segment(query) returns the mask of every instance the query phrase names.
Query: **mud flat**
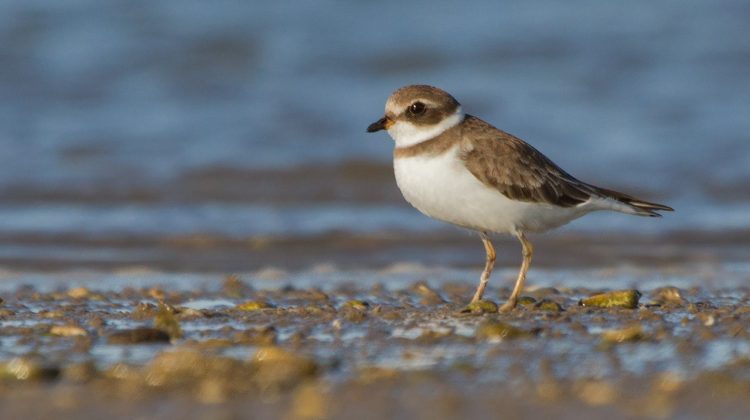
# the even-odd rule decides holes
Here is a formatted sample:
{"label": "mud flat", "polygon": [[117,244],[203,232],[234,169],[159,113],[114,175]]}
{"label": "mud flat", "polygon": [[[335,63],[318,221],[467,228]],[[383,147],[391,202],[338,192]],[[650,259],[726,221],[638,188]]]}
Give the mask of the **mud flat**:
{"label": "mud flat", "polygon": [[[108,273],[4,274],[0,295],[0,415],[4,418],[40,418],[60,415],[81,418],[145,418],[162,417],[207,418],[433,417],[440,418],[536,417],[577,418],[583,415],[656,418],[743,417],[750,408],[750,291],[746,269],[715,270],[713,281],[694,269],[646,274],[633,269],[535,272],[535,283],[514,312],[500,315],[492,310],[510,291],[506,288],[490,289],[486,303],[469,309],[464,306],[473,289],[474,271],[396,266],[381,270],[339,271],[332,267],[293,273],[269,270],[236,276],[167,274],[152,272]],[[512,272],[500,272],[500,278],[512,276]]]}

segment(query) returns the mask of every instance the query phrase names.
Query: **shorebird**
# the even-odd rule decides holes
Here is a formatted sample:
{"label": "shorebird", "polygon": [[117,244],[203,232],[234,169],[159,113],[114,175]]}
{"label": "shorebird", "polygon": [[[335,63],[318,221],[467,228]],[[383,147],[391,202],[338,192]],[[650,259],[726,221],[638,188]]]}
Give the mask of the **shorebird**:
{"label": "shorebird", "polygon": [[658,211],[673,211],[671,207],[639,199],[630,195],[588,184],[573,177],[528,143],[491,125],[476,117],[464,113],[460,104],[453,96],[438,88],[425,85],[409,85],[396,90],[386,101],[384,117],[368,126],[367,132],[386,130],[395,142],[394,155],[394,170],[397,184],[407,202],[427,216],[478,232],[486,250],[485,266],[471,303],[481,301],[495,262],[496,254],[489,237],[491,233],[512,234],[521,242],[523,260],[512,293],[500,310],[505,312],[514,308],[522,291],[533,253],[533,246],[526,236],[527,232],[543,232],[563,225],[592,211],[609,210],[640,216],[659,217]]}

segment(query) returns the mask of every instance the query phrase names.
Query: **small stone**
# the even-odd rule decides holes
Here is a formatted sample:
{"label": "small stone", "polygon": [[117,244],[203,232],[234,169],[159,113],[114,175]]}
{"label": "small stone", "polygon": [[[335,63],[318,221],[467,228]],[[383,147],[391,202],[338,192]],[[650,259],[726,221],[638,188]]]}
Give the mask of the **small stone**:
{"label": "small stone", "polygon": [[192,308],[186,307],[180,307],[178,311],[175,314],[179,320],[192,320],[204,318],[208,317],[204,311]]}
{"label": "small stone", "polygon": [[83,299],[89,296],[91,292],[87,288],[83,287],[75,287],[77,288],[68,289],[67,294],[70,298],[77,299]]}
{"label": "small stone", "polygon": [[226,277],[223,286],[223,291],[226,296],[232,298],[238,298],[242,297],[245,293],[249,292],[249,288],[241,279],[238,275],[233,274]]}
{"label": "small stone", "polygon": [[62,310],[58,309],[56,310],[42,310],[37,313],[38,316],[44,318],[52,319],[57,318],[62,318],[66,317],[67,313]]}
{"label": "small stone", "polygon": [[683,298],[681,293],[679,289],[675,287],[665,287],[654,290],[652,300],[650,305],[663,306],[680,307],[686,305],[687,301]]}
{"label": "small stone", "polygon": [[256,311],[266,309],[272,309],[276,307],[268,302],[262,301],[248,301],[237,305],[234,308],[243,311]]}
{"label": "small stone", "polygon": [[425,344],[434,343],[439,341],[445,338],[453,335],[453,330],[442,330],[424,329],[422,333],[417,337],[415,341],[421,344]]}
{"label": "small stone", "polygon": [[538,396],[543,400],[550,401],[554,401],[559,399],[564,396],[563,387],[553,380],[549,379],[545,379],[538,384],[536,390]]}
{"label": "small stone", "polygon": [[278,390],[287,389],[301,382],[302,380],[313,377],[318,373],[319,369],[318,365],[311,359],[291,352],[276,346],[268,346],[258,350],[252,358],[250,364],[255,370],[254,378],[262,389],[267,389]]}
{"label": "small stone", "polygon": [[152,287],[147,291],[147,295],[152,298],[160,301],[165,299],[166,295],[166,293],[161,289],[157,287]]}
{"label": "small stone", "polygon": [[[218,383],[212,382],[218,380],[227,385],[231,384],[238,380],[250,377],[252,373],[246,363],[229,357],[208,355],[202,352],[184,348],[178,348],[174,350],[161,352],[145,367],[145,379],[147,384],[151,386],[174,388],[194,387],[197,385],[198,391],[206,391],[213,394],[204,402],[219,402],[224,394],[225,388],[213,388]],[[201,388],[206,385],[206,389]]]}
{"label": "small stone", "polygon": [[497,304],[492,301],[488,300],[479,300],[479,301],[471,303],[461,310],[461,313],[479,314],[494,313],[498,313],[498,308]]}
{"label": "small stone", "polygon": [[121,345],[126,344],[163,343],[169,343],[170,337],[168,333],[160,329],[145,327],[139,327],[141,328],[128,329],[115,331],[108,336],[107,342],[110,344],[117,344]]}
{"label": "small stone", "polygon": [[673,372],[663,372],[655,377],[653,386],[656,390],[667,393],[674,393],[678,391],[683,388],[685,382],[682,377]]}
{"label": "small stone", "polygon": [[614,386],[614,385],[609,382],[603,381],[590,381],[581,385],[578,391],[578,397],[584,402],[592,406],[599,406],[608,405],[614,402],[617,396],[617,391]]}
{"label": "small stone", "polygon": [[50,328],[49,334],[60,336],[66,337],[77,336],[87,336],[87,331],[79,326],[73,325],[55,325]]}
{"label": "small stone", "polygon": [[278,337],[278,331],[272,326],[265,327],[254,329],[250,329],[238,332],[233,337],[233,341],[238,344],[246,344],[270,346],[276,344]]}
{"label": "small stone", "polygon": [[617,329],[607,330],[601,333],[601,339],[604,344],[613,344],[625,342],[639,341],[646,337],[641,325],[636,324],[628,327]]}
{"label": "small stone", "polygon": [[579,301],[579,305],[587,307],[610,308],[622,308],[633,309],[637,308],[641,293],[636,290],[623,290],[604,293],[594,295]]}
{"label": "small stone", "polygon": [[560,312],[564,310],[561,305],[554,301],[547,299],[543,299],[535,304],[534,307],[537,310],[552,312]]}
{"label": "small stone", "polygon": [[537,302],[533,297],[527,296],[520,296],[517,302],[517,305],[530,308],[534,306]]}
{"label": "small stone", "polygon": [[420,281],[412,286],[412,289],[422,297],[420,303],[424,305],[435,305],[445,303],[445,300],[441,297],[439,293],[432,288],[424,281]]}
{"label": "small stone", "polygon": [[228,398],[228,392],[226,383],[227,382],[219,378],[210,377],[202,380],[199,385],[195,396],[197,400],[204,404],[220,404],[225,402]]}
{"label": "small stone", "polygon": [[82,383],[83,382],[87,382],[95,378],[98,373],[95,363],[91,361],[86,361],[69,364],[63,368],[62,373],[63,378],[69,381]]}
{"label": "small stone", "polygon": [[351,309],[359,311],[367,311],[369,307],[370,306],[368,302],[362,300],[354,299],[346,302],[343,306],[344,309]]}
{"label": "small stone", "polygon": [[368,302],[362,300],[354,299],[343,304],[341,308],[341,315],[347,320],[354,323],[360,323],[364,321],[368,316],[368,312],[370,305]]}
{"label": "small stone", "polygon": [[35,358],[25,357],[17,357],[5,362],[0,363],[0,378],[6,378],[20,380],[43,380],[54,379],[58,377],[60,372],[60,368],[45,365],[39,360]]}
{"label": "small stone", "polygon": [[293,397],[291,405],[289,418],[298,419],[319,419],[328,418],[329,406],[328,399],[322,391],[321,385],[311,381],[303,384],[297,389]]}
{"label": "small stone", "polygon": [[716,320],[713,314],[702,312],[696,313],[696,317],[704,326],[709,327],[713,326],[715,324]]}
{"label": "small stone", "polygon": [[162,302],[159,302],[159,310],[154,320],[154,324],[156,328],[167,333],[171,339],[179,339],[183,337],[183,333],[180,325],[175,315],[176,309],[173,307]]}
{"label": "small stone", "polygon": [[132,313],[132,317],[137,320],[142,320],[149,319],[155,317],[158,312],[157,306],[151,303],[147,302],[139,302],[133,309]]}
{"label": "small stone", "polygon": [[507,339],[512,339],[530,336],[532,333],[516,327],[499,321],[487,321],[480,324],[477,328],[475,335],[477,339],[489,341],[499,341]]}

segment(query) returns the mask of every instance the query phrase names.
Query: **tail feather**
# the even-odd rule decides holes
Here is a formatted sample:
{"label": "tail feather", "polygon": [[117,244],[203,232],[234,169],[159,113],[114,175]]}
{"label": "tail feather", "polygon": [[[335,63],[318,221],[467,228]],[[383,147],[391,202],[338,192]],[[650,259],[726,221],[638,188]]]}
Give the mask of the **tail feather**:
{"label": "tail feather", "polygon": [[596,192],[607,198],[612,199],[627,206],[632,210],[634,214],[653,217],[660,217],[663,216],[657,212],[660,211],[674,211],[674,209],[668,206],[661,204],[646,201],[620,192],[599,187],[595,187]]}

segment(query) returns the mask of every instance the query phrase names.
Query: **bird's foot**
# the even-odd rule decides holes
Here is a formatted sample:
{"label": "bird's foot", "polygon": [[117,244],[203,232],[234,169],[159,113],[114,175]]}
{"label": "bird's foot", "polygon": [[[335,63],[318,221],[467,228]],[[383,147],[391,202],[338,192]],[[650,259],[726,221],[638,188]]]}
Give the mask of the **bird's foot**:
{"label": "bird's foot", "polygon": [[508,313],[512,311],[516,306],[516,301],[515,299],[513,300],[509,300],[500,307],[498,312],[503,313]]}

